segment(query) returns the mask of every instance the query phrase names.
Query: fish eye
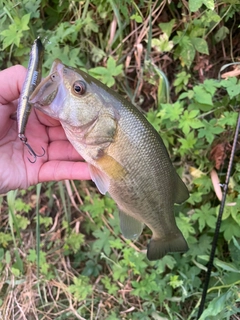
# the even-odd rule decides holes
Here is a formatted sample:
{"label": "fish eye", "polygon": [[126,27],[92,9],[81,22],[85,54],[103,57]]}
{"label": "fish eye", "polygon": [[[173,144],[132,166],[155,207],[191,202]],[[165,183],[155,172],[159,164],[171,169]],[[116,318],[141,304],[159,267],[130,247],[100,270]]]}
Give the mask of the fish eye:
{"label": "fish eye", "polygon": [[75,93],[79,95],[83,95],[86,91],[86,85],[84,81],[82,81],[78,80],[80,81],[75,81],[73,85],[73,89]]}

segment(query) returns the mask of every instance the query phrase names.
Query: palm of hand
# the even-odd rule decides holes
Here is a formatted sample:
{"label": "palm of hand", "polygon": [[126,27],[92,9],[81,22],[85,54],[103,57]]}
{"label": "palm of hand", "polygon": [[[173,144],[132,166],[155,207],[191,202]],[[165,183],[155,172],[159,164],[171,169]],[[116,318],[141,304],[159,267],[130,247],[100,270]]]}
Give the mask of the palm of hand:
{"label": "palm of hand", "polygon": [[[19,97],[20,90],[26,73],[25,67],[16,66],[0,72],[0,82],[2,91],[0,97],[0,188],[0,193],[4,193],[10,190],[20,188],[26,188],[31,185],[44,181],[68,179],[89,179],[90,177],[86,162],[79,162],[83,159],[77,153],[67,140],[62,128],[58,122],[32,109],[28,122],[26,130],[26,136],[30,145],[35,152],[40,155],[43,153],[42,147],[45,151],[44,157],[38,157],[36,163],[31,163],[28,159],[33,160],[32,156],[29,154],[28,149],[19,139],[17,126],[16,122],[9,117],[16,111],[17,103],[16,99]],[[11,79],[16,78],[15,82]]]}

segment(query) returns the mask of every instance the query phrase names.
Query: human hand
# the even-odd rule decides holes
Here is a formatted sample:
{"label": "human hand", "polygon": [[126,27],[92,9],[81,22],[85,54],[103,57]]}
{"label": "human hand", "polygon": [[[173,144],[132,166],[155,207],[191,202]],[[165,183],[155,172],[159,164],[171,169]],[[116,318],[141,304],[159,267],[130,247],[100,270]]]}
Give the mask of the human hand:
{"label": "human hand", "polygon": [[1,90],[0,95],[0,194],[4,193],[17,188],[24,189],[40,182],[68,179],[88,180],[90,177],[88,166],[75,150],[67,139],[63,130],[59,122],[44,115],[33,108],[29,117],[25,133],[29,144],[36,153],[40,155],[43,153],[42,147],[45,151],[44,157],[38,157],[35,163],[29,162],[28,158],[33,160],[26,147],[18,137],[17,121],[11,119],[10,116],[17,110],[17,103],[26,74],[26,69],[20,65],[16,65],[0,72],[0,86]]}

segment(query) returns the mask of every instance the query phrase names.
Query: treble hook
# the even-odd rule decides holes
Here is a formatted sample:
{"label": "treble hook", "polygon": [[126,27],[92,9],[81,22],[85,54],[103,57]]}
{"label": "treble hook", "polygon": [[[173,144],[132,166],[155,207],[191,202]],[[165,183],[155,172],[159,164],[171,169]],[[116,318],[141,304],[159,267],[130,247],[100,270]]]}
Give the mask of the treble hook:
{"label": "treble hook", "polygon": [[45,154],[45,150],[42,146],[43,154],[41,155],[37,155],[30,145],[28,144],[27,139],[24,135],[20,134],[22,135],[19,135],[20,140],[25,144],[28,149],[29,154],[34,157],[34,161],[31,161],[28,157],[28,159],[30,163],[34,163],[36,162],[36,158],[39,157],[43,157]]}

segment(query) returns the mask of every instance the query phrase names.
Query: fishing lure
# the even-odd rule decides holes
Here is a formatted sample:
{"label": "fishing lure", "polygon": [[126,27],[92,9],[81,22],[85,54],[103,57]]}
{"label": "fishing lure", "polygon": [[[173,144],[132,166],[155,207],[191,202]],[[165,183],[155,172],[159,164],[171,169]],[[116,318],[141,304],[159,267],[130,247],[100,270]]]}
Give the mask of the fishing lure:
{"label": "fishing lure", "polygon": [[28,157],[28,160],[32,163],[36,162],[36,157],[40,157],[45,154],[45,150],[42,148],[44,152],[41,156],[37,155],[32,148],[28,143],[25,134],[26,125],[30,114],[31,109],[31,105],[29,103],[29,98],[32,93],[41,80],[42,71],[42,67],[44,52],[44,47],[39,37],[34,41],[34,43],[31,50],[27,73],[20,96],[17,109],[18,134],[21,141],[26,145],[28,149],[30,154],[34,157],[34,161],[31,161]]}

